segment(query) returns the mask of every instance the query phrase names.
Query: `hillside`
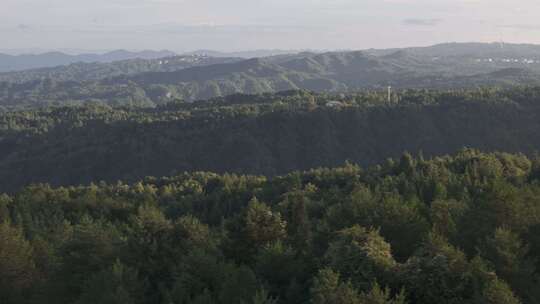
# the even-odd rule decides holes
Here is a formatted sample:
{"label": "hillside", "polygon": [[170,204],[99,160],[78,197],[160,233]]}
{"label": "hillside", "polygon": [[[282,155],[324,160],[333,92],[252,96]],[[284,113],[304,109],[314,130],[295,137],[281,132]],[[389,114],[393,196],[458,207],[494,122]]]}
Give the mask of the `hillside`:
{"label": "hillside", "polygon": [[85,62],[89,63],[94,62],[103,62],[101,63],[132,59],[154,59],[163,57],[174,56],[173,52],[164,50],[162,51],[153,51],[149,50],[137,52],[133,52],[122,50],[117,50],[101,54],[87,54],[71,55],[59,52],[51,52],[40,54],[32,54],[14,55],[0,54],[0,72],[18,71],[23,70],[58,66],[81,62]]}
{"label": "hillside", "polygon": [[386,95],[374,92],[339,96],[298,92],[252,96],[239,95],[226,98],[192,104],[175,103],[153,109],[116,109],[93,105],[80,107],[8,112],[1,115],[0,168],[0,190],[16,189],[31,182],[46,182],[58,185],[86,183],[98,180],[114,181],[119,180],[133,181],[148,175],[159,176],[198,170],[272,175],[322,166],[336,166],[348,160],[364,165],[381,162],[391,157],[398,157],[404,151],[415,153],[422,151],[427,156],[454,152],[464,147],[478,148],[484,151],[522,152],[531,155],[540,148],[540,88],[492,89],[461,91],[405,91],[393,96],[390,105],[386,99]]}
{"label": "hillside", "polygon": [[370,49],[365,52],[379,56],[384,56],[399,51],[403,51],[413,53],[419,56],[436,57],[483,57],[500,58],[523,57],[537,58],[540,52],[540,45],[528,44],[516,44],[500,42],[494,43],[444,43],[426,47],[413,47],[397,49]]}
{"label": "hillside", "polygon": [[32,81],[47,79],[52,79],[56,81],[92,81],[124,75],[132,75],[147,72],[170,72],[197,66],[201,66],[239,61],[239,58],[223,57],[219,58],[195,55],[183,56],[162,57],[154,59],[142,59],[138,58],[134,59],[121,60],[110,62],[80,62],[48,68],[35,69],[13,72],[0,73],[0,82],[22,83]]}

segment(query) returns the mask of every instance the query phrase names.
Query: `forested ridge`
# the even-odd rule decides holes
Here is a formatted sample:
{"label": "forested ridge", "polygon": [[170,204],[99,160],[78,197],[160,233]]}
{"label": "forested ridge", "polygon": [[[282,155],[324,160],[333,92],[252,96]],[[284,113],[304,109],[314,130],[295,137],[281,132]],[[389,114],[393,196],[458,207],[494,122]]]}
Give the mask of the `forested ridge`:
{"label": "forested ridge", "polygon": [[173,175],[186,171],[202,171],[274,175],[324,166],[338,166],[348,160],[363,165],[379,163],[390,157],[398,157],[405,151],[416,153],[422,152],[427,156],[453,153],[464,147],[478,148],[484,151],[521,152],[531,156],[540,149],[540,87],[521,87],[512,89],[438,90],[416,90],[396,91],[388,103],[387,94],[375,91],[351,94],[319,94],[303,91],[293,91],[274,94],[250,95],[237,95],[193,103],[170,103],[154,109],[116,108],[100,105],[89,105],[77,107],[54,107],[43,109],[3,112],[0,116],[0,190],[13,191],[32,182],[46,182],[55,185],[79,185],[101,180],[112,182],[119,180],[131,182],[147,176]]}
{"label": "forested ridge", "polygon": [[532,45],[506,45],[502,49],[499,44],[444,44],[430,47],[398,49],[316,53],[307,52],[241,60],[237,58],[220,58],[193,56],[180,56],[148,60],[132,60],[107,63],[76,64],[55,68],[0,74],[0,106],[8,108],[33,107],[45,107],[49,105],[66,105],[92,103],[98,102],[114,106],[156,107],[178,99],[190,102],[239,93],[248,94],[272,93],[287,90],[308,90],[318,92],[354,92],[360,90],[385,88],[389,85],[398,88],[456,89],[489,86],[540,85],[540,47]]}
{"label": "forested ridge", "polygon": [[486,154],[465,148],[455,155],[431,158],[413,157],[409,154],[364,169],[351,163],[334,169],[318,169],[271,178],[230,174],[186,173],[170,177],[150,178],[131,184],[117,183],[55,188],[45,185],[30,186],[0,198],[0,294],[3,303],[324,303],[426,303],[539,303],[538,282],[540,255],[540,183],[540,160],[519,154]]}

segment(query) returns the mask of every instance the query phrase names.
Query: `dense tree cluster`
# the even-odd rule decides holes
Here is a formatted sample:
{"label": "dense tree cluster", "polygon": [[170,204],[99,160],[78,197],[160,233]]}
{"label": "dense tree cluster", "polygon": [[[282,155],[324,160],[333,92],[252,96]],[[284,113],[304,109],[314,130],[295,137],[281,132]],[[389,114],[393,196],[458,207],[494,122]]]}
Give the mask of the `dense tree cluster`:
{"label": "dense tree cluster", "polygon": [[46,184],[29,186],[16,193],[0,196],[0,297],[3,303],[311,303],[321,304],[423,303],[537,303],[540,268],[540,161],[517,154],[485,154],[465,148],[456,155],[426,159],[408,154],[367,169],[351,164],[333,169],[319,169],[272,178],[228,174],[196,173],[160,178],[147,178],[134,184],[102,183],[85,186],[52,188]]}
{"label": "dense tree cluster", "polygon": [[55,185],[78,185],[103,180],[109,182],[120,180],[132,182],[149,175],[156,176],[174,175],[186,171],[208,171],[220,173],[262,174],[268,176],[324,166],[331,167],[341,165],[347,160],[364,165],[379,163],[390,157],[398,157],[404,150],[416,153],[422,150],[426,156],[454,153],[463,147],[477,148],[486,151],[520,152],[531,155],[540,148],[540,87],[524,87],[506,90],[498,89],[455,90],[449,91],[410,90],[396,92],[388,103],[387,93],[369,92],[350,94],[319,94],[303,91],[293,91],[276,94],[248,95],[236,95],[193,103],[168,103],[155,109],[119,108],[96,104],[77,107],[53,107],[37,110],[8,111],[0,114],[0,191],[13,191],[32,182],[46,182]]}

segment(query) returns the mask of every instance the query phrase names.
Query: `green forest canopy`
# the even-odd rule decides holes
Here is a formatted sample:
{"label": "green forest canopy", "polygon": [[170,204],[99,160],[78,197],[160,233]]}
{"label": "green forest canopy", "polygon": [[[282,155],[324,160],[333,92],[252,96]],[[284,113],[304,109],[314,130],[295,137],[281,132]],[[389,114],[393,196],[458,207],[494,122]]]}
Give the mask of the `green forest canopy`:
{"label": "green forest canopy", "polygon": [[148,178],[132,184],[117,183],[55,188],[45,185],[30,186],[0,198],[0,294],[3,303],[368,303],[539,303],[538,280],[540,261],[540,160],[517,154],[496,153],[488,154],[466,149],[454,155],[426,159],[405,154],[400,159],[364,169],[351,164],[332,169],[318,169],[272,178],[230,174],[196,173],[160,178]]}
{"label": "green forest canopy", "polygon": [[540,142],[540,87],[486,88],[463,90],[397,90],[389,97],[380,91],[340,94],[297,91],[221,97],[195,103],[168,102],[154,108],[113,107],[96,101],[76,106],[50,106],[37,109],[4,109],[0,114],[0,191],[7,193],[0,196],[0,297],[2,304],[23,303],[208,303],[421,304],[442,303],[531,304],[539,302],[540,244],[540,158],[535,154]]}

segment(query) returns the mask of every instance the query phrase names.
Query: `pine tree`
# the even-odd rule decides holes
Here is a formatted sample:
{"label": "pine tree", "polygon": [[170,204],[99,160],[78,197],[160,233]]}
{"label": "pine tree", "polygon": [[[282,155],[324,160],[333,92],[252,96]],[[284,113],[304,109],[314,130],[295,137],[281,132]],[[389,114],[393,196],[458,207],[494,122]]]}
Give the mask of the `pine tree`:
{"label": "pine tree", "polygon": [[37,271],[34,264],[32,248],[30,244],[24,237],[21,230],[13,227],[7,221],[0,224],[0,297],[3,303],[9,304],[14,303],[22,303],[25,298],[25,291],[31,287],[33,282],[37,280]]}

